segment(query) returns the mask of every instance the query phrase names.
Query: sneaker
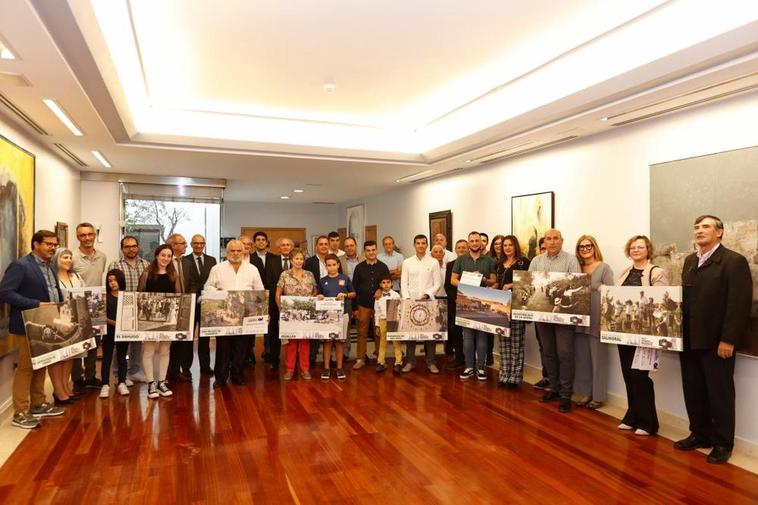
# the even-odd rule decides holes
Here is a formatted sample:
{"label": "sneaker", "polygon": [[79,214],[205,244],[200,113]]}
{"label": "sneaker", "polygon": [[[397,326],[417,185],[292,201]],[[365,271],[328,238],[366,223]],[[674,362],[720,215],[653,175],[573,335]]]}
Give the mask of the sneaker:
{"label": "sneaker", "polygon": [[433,374],[439,374],[440,372],[439,368],[435,365],[437,364],[431,364],[429,365],[428,366],[428,371]]}
{"label": "sneaker", "polygon": [[543,378],[537,382],[533,385],[534,388],[539,389],[549,389],[549,381],[547,378]]}
{"label": "sneaker", "polygon": [[617,428],[620,430],[624,430],[626,431],[635,429],[633,427],[628,425],[624,423],[622,423],[617,426]]}
{"label": "sneaker", "polygon": [[110,394],[110,389],[109,385],[103,385],[100,392],[99,397],[102,398],[108,398]]}
{"label": "sneaker", "polygon": [[159,397],[159,395],[156,382],[153,381],[148,384],[148,392],[147,397],[150,399],[155,399]]}
{"label": "sneaker", "polygon": [[640,436],[648,436],[651,434],[645,430],[638,428],[639,429],[635,430],[634,434]]}
{"label": "sneaker", "polygon": [[36,418],[51,417],[59,416],[64,414],[64,410],[60,407],[56,407],[48,403],[44,403],[36,407],[32,407],[30,411],[31,415]]}
{"label": "sneaker", "polygon": [[167,386],[165,381],[160,381],[157,386],[157,390],[159,395],[163,397],[169,397],[173,395],[173,393]]}
{"label": "sneaker", "polygon": [[343,369],[339,368],[341,369],[337,369],[336,374],[337,379],[341,380],[345,380],[346,379],[346,375]]}
{"label": "sneaker", "polygon": [[99,389],[103,386],[102,382],[98,379],[93,377],[93,378],[85,380],[84,383],[85,388],[90,389]]}
{"label": "sneaker", "polygon": [[14,426],[25,429],[32,429],[37,428],[40,424],[39,420],[27,412],[19,412],[14,414],[13,419],[11,424]]}
{"label": "sneaker", "polygon": [[312,378],[311,373],[310,375],[309,371],[302,371],[301,374],[301,378],[305,380],[311,380]]}
{"label": "sneaker", "polygon": [[143,372],[137,372],[139,373],[132,374],[128,374],[126,379],[134,383],[143,383],[147,382],[147,380]]}
{"label": "sneaker", "polygon": [[364,360],[362,359],[357,359],[353,366],[353,370],[357,370],[363,368],[366,364]]}
{"label": "sneaker", "polygon": [[393,366],[393,372],[396,373],[402,373],[403,369],[402,365],[398,364],[397,364]]}
{"label": "sneaker", "polygon": [[128,388],[128,384],[124,382],[118,384],[117,389],[118,393],[122,396],[128,396],[130,393]]}
{"label": "sneaker", "polygon": [[415,366],[410,363],[408,363],[402,368],[402,372],[404,373],[408,373],[413,371],[414,369],[415,371]]}
{"label": "sneaker", "polygon": [[459,376],[459,378],[465,380],[475,376],[475,372],[473,368],[466,368]]}
{"label": "sneaker", "polygon": [[377,364],[375,369],[377,373],[380,373],[386,370],[386,368],[385,364],[384,364],[381,363]]}
{"label": "sneaker", "polygon": [[321,376],[320,376],[322,380],[329,380],[331,376],[331,370],[329,369],[324,369],[321,374]]}
{"label": "sneaker", "polygon": [[292,380],[293,376],[294,375],[292,371],[287,371],[283,376],[283,380],[288,381]]}
{"label": "sneaker", "polygon": [[134,382],[127,377],[123,383],[127,387],[132,387],[134,386]]}
{"label": "sneaker", "polygon": [[487,374],[485,370],[478,370],[476,373],[477,379],[480,381],[486,381],[487,379]]}

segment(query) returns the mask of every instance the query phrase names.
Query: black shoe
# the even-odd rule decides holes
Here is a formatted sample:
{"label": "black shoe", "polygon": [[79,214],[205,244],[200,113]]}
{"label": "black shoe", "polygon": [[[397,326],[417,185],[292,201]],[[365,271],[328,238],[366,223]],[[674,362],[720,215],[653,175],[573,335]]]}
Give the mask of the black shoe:
{"label": "black shoe", "polygon": [[402,368],[403,368],[401,364],[397,364],[393,366],[393,373],[400,374],[402,373]]}
{"label": "black shoe", "polygon": [[200,372],[204,375],[212,375],[214,374],[214,370],[212,368],[208,367],[203,367],[205,368],[201,368]]}
{"label": "black shoe", "polygon": [[273,364],[272,362],[270,369],[273,371],[278,371],[280,366],[279,362],[274,362]]}
{"label": "black shoe", "polygon": [[571,409],[571,399],[569,398],[562,398],[560,399],[559,408],[559,412],[564,413],[569,412]]}
{"label": "black shoe", "polygon": [[73,404],[75,400],[73,400],[70,398],[63,400],[59,399],[55,394],[53,394],[54,404],[59,405],[66,405]]}
{"label": "black shoe", "polygon": [[84,382],[85,388],[90,389],[99,389],[103,386],[102,382],[98,379],[93,377],[93,378],[85,380]]}
{"label": "black shoe", "polygon": [[74,389],[75,393],[82,394],[87,393],[86,388],[85,381],[83,380],[78,380],[74,382]]}
{"label": "black shoe", "polygon": [[693,434],[684,439],[677,441],[673,444],[674,448],[679,450],[688,451],[694,450],[698,448],[710,448],[713,444],[706,440],[699,438]]}
{"label": "black shoe", "polygon": [[187,372],[180,372],[177,376],[178,383],[179,382],[192,382],[192,377],[191,373]]}
{"label": "black shoe", "polygon": [[81,398],[79,395],[75,394],[69,397],[69,398],[72,402],[76,402],[80,400]]}
{"label": "black shoe", "polygon": [[246,383],[244,379],[242,378],[236,378],[232,377],[231,380],[232,384],[239,386],[244,386]]}
{"label": "black shoe", "polygon": [[560,397],[559,393],[551,391],[549,391],[542,396],[539,401],[544,403],[553,401],[559,399]]}
{"label": "black shoe", "polygon": [[542,378],[541,380],[534,384],[533,385],[534,388],[539,389],[548,389],[549,387],[549,380],[546,378]]}
{"label": "black shoe", "polygon": [[214,389],[221,388],[226,386],[226,382],[214,381],[212,386]]}
{"label": "black shoe", "polygon": [[732,448],[725,446],[717,446],[719,445],[713,447],[712,451],[710,453],[707,457],[707,462],[711,464],[721,464],[726,463],[729,459],[732,453]]}
{"label": "black shoe", "polygon": [[506,389],[518,389],[520,385],[520,383],[512,383],[502,382],[498,384],[503,388]]}

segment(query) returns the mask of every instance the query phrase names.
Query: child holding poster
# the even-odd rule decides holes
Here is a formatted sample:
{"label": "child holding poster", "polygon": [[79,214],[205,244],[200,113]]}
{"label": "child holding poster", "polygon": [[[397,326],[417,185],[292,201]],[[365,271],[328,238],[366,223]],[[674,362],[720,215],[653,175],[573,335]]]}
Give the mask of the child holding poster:
{"label": "child holding poster", "polygon": [[115,327],[117,315],[117,309],[119,292],[126,289],[126,282],[124,273],[119,269],[111,269],[106,276],[106,306],[107,330],[102,340],[103,348],[103,356],[101,366],[101,375],[104,383],[101,388],[99,398],[109,398],[110,392],[109,380],[114,348],[115,346],[118,366],[118,379],[117,390],[120,395],[125,396],[130,395],[126,383],[128,342],[115,342]]}
{"label": "child holding poster", "polygon": [[[348,329],[351,300],[356,297],[356,293],[348,276],[339,272],[340,262],[338,257],[333,254],[328,254],[325,260],[328,275],[319,280],[319,299],[326,297],[332,297],[338,300],[344,300],[343,333],[343,338],[348,338]],[[345,344],[345,340],[337,340],[336,345],[336,377],[341,380],[345,380],[346,376],[343,367],[343,361]],[[325,340],[323,348],[324,369],[321,375],[321,380],[329,380],[331,376],[330,361],[332,346],[332,340]]]}
{"label": "child holding poster", "polygon": [[[400,299],[400,295],[392,289],[392,280],[391,276],[387,275],[380,280],[381,297],[374,302],[375,334],[379,342],[378,349],[378,356],[376,370],[378,374],[386,369],[385,360],[387,341],[387,300],[394,299]],[[392,341],[395,358],[393,370],[396,373],[401,373],[402,369],[403,354],[401,342]]]}

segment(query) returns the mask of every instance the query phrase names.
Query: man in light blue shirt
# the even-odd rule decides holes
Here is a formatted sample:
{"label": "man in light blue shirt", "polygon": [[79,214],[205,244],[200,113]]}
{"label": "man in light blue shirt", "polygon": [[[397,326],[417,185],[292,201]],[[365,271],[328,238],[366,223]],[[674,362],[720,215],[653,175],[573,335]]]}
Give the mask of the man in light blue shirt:
{"label": "man in light blue shirt", "polygon": [[377,259],[387,265],[393,283],[393,289],[399,292],[400,290],[400,281],[402,269],[402,264],[404,260],[404,256],[395,250],[395,242],[392,236],[385,236],[382,242],[384,250],[383,252],[377,255]]}

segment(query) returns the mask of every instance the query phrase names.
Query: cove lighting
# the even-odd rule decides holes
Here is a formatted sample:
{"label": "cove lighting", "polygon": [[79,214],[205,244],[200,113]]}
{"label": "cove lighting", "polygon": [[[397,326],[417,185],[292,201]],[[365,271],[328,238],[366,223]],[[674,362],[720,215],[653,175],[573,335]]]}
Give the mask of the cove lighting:
{"label": "cove lighting", "polygon": [[94,157],[106,168],[111,168],[112,166],[108,161],[100,152],[96,150],[91,151]]}
{"label": "cove lighting", "polygon": [[1,47],[1,44],[0,47],[0,59],[13,60],[15,59],[15,56],[11,50],[5,47]]}
{"label": "cove lighting", "polygon": [[76,136],[84,136],[83,132],[79,129],[73,121],[69,118],[58,104],[57,102],[51,99],[42,99],[45,104],[72,133]]}

